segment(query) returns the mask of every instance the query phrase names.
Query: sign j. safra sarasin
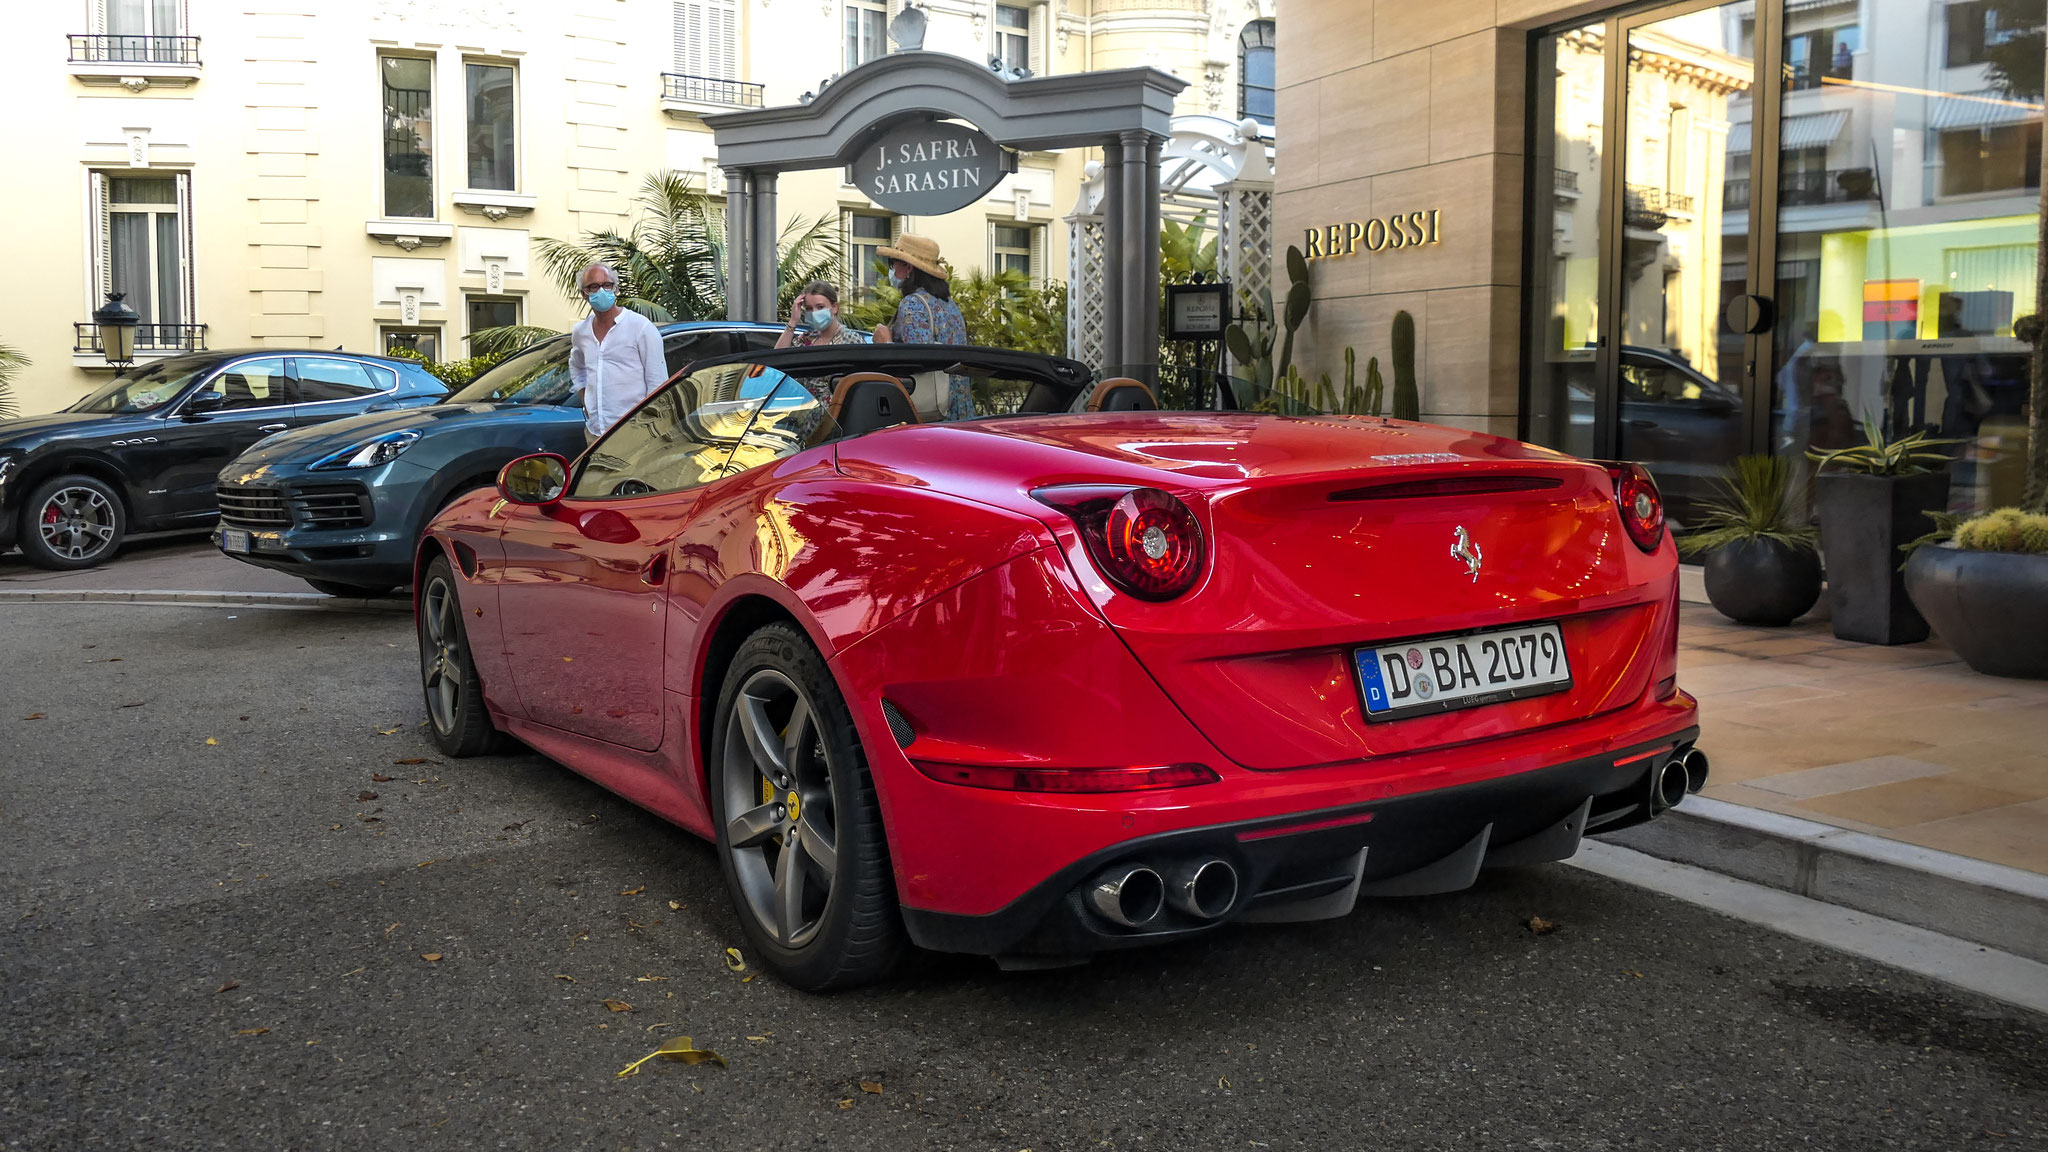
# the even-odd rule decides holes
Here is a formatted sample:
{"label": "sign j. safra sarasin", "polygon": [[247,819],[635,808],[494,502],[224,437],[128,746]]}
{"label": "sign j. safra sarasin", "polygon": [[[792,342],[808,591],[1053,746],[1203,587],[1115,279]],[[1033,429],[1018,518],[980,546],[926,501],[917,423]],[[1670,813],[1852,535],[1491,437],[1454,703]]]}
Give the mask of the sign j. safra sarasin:
{"label": "sign j. safra sarasin", "polygon": [[903,215],[926,216],[953,212],[989,195],[1009,168],[1007,155],[989,136],[969,126],[948,122],[915,122],[897,126],[863,149],[853,163],[854,183],[877,205]]}

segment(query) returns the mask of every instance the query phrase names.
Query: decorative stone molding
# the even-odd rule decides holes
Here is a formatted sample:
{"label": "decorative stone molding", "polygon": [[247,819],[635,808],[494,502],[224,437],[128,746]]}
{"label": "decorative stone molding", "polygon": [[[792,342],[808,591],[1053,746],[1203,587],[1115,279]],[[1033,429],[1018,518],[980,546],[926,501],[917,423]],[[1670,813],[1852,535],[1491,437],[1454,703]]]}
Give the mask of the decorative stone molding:
{"label": "decorative stone molding", "polygon": [[140,93],[152,87],[186,87],[196,82],[202,75],[199,65],[165,64],[126,61],[122,62],[73,62],[68,65],[69,73],[82,85],[124,88],[133,93]]}
{"label": "decorative stone molding", "polygon": [[538,201],[534,195],[492,191],[459,191],[452,194],[452,202],[465,213],[482,216],[495,223],[510,217],[524,216],[531,213]]}
{"label": "decorative stone molding", "polygon": [[435,247],[446,243],[454,236],[453,226],[429,221],[373,220],[366,223],[366,231],[370,238],[380,243],[393,245],[408,253],[423,247]]}

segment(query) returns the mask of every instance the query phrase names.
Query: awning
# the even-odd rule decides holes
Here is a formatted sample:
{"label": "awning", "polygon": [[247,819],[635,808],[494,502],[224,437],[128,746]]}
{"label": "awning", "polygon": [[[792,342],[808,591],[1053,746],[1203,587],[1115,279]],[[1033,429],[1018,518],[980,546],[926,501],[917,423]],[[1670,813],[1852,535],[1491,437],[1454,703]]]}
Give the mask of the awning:
{"label": "awning", "polygon": [[1750,150],[1752,135],[1749,120],[1731,124],[1727,138],[1727,150],[1732,153],[1745,153]]}
{"label": "awning", "polygon": [[1848,110],[1842,109],[1821,113],[1786,117],[1783,122],[1780,149],[1786,151],[1830,146],[1841,133],[1849,117]]}
{"label": "awning", "polygon": [[2042,106],[2014,99],[1997,90],[1983,90],[1977,92],[1933,95],[1931,99],[1930,128],[1937,131],[1993,127],[2041,120]]}

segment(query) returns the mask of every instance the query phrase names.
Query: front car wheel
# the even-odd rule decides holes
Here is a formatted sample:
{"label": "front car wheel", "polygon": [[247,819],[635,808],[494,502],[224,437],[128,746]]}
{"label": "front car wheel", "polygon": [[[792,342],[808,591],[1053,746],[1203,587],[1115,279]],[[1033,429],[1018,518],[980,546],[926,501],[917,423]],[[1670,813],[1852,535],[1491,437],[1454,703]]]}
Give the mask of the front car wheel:
{"label": "front car wheel", "polygon": [[468,649],[460,602],[451,567],[446,557],[437,557],[428,567],[416,610],[422,681],[431,733],[437,747],[446,755],[459,758],[478,755],[491,750],[500,741],[483,699],[480,682]]}
{"label": "front car wheel", "polygon": [[62,570],[83,569],[110,560],[118,550],[125,533],[125,511],[117,493],[106,483],[86,475],[61,476],[38,487],[24,503],[19,544],[26,560],[39,567]]}
{"label": "front car wheel", "polygon": [[719,854],[732,898],[755,955],[783,981],[806,991],[823,991],[865,984],[886,976],[904,952],[904,939],[875,791],[851,716],[820,654],[794,627],[777,623],[753,633],[736,654],[716,706],[711,758],[713,811]]}

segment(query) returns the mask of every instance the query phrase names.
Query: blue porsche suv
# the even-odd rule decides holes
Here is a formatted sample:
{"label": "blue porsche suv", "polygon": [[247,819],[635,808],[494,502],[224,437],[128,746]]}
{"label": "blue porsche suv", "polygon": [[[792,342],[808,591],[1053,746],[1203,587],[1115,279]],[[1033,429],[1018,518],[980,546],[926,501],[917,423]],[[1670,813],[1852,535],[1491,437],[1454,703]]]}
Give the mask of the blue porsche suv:
{"label": "blue porsche suv", "polygon": [[[213,541],[228,557],[304,578],[317,591],[339,596],[376,596],[411,579],[414,544],[429,519],[458,496],[493,483],[504,464],[521,455],[549,451],[575,459],[585,448],[580,394],[570,393],[569,338],[559,335],[521,351],[436,405],[370,415],[272,435],[233,460],[219,473],[216,498],[222,513]],[[772,348],[782,329],[778,326],[717,322],[663,325],[665,358],[670,375],[696,359]]]}

